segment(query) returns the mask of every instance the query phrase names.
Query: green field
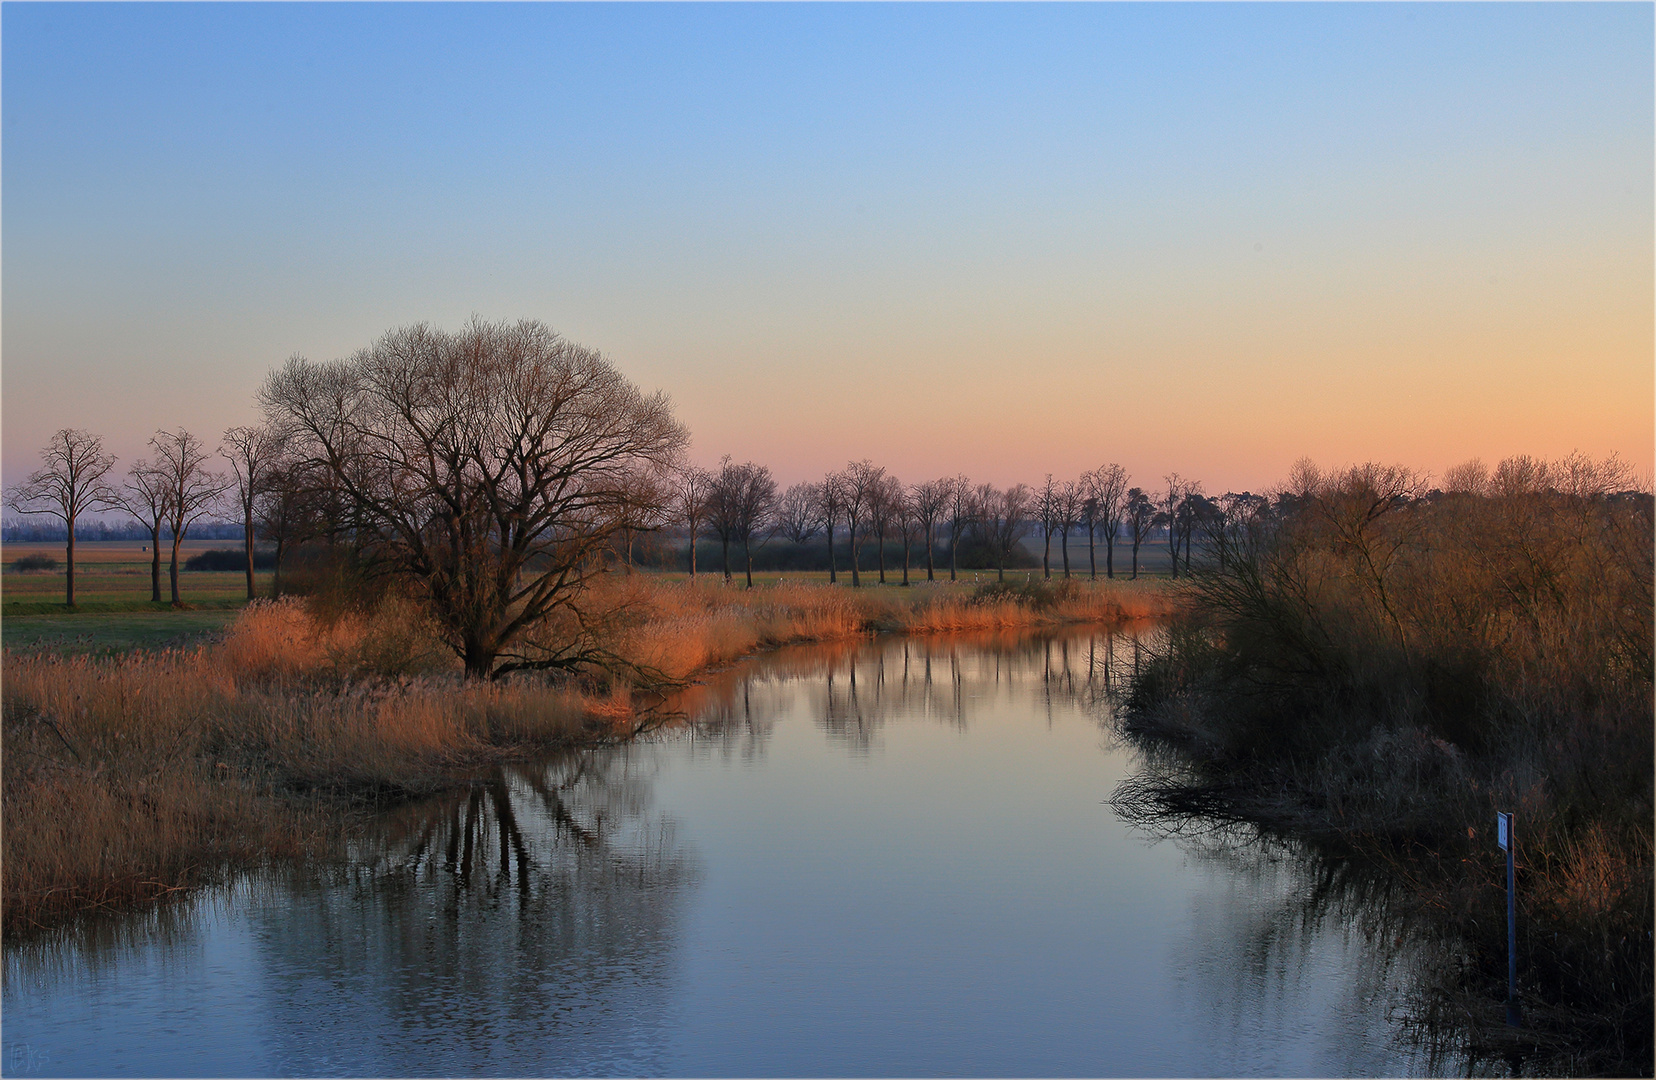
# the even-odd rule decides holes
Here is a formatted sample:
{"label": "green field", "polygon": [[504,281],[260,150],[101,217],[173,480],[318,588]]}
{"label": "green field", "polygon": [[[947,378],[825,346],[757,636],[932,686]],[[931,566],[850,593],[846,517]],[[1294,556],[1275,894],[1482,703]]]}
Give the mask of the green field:
{"label": "green field", "polygon": [[[234,572],[180,572],[180,595],[188,610],[173,610],[165,599],[160,605],[150,601],[150,555],[142,541],[84,542],[76,547],[76,611],[64,608],[65,577],[63,544],[9,544],[0,555],[0,639],[6,648],[25,649],[47,648],[67,653],[121,651],[179,646],[201,640],[229,623],[245,602],[245,574]],[[17,559],[30,555],[48,555],[60,563],[56,571],[18,572],[12,568]],[[181,547],[181,560],[201,551],[237,547],[235,540],[187,540]],[[163,545],[162,596],[170,597],[166,565],[170,550]],[[268,593],[271,574],[262,571],[255,580],[261,594]]]}
{"label": "green field", "polygon": [[[79,612],[143,611],[156,609],[150,600],[150,555],[140,541],[78,542],[76,549],[76,599]],[[0,556],[0,613],[5,616],[62,614],[65,588],[64,546],[60,543],[7,544]],[[180,572],[180,590],[182,602],[196,608],[235,608],[245,602],[245,575],[239,572]],[[180,561],[208,549],[235,549],[240,545],[235,540],[186,540],[181,547]],[[19,572],[13,568],[18,558],[41,554],[58,560],[58,570]],[[171,549],[164,542],[162,550],[162,594],[171,597],[166,568]],[[267,570],[255,578],[260,592],[269,592],[270,574]]]}

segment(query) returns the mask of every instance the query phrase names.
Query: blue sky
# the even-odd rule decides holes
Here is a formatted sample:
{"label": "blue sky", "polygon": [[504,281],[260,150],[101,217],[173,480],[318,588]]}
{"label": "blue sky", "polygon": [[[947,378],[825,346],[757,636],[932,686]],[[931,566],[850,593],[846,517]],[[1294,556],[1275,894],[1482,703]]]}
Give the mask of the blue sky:
{"label": "blue sky", "polygon": [[867,455],[909,478],[960,471],[1001,483],[1121,461],[1146,481],[1174,468],[1219,489],[1269,484],[1303,453],[1325,462],[1389,459],[1438,470],[1471,455],[1616,451],[1648,470],[1652,453],[1653,8],[1650,4],[1286,5],[4,4],[3,61],[4,470],[14,481],[56,427],[91,427],[130,462],[154,428],[184,425],[208,437],[250,418],[257,381],[290,354],[337,357],[406,322],[535,317],[606,353],[637,382],[672,393],[703,457],[756,458],[795,480]]}

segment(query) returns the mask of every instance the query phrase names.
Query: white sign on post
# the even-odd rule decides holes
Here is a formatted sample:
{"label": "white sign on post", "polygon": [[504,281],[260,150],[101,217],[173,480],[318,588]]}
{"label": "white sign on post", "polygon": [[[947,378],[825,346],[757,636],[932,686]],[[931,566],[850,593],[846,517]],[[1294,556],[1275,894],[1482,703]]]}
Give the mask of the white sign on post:
{"label": "white sign on post", "polygon": [[1498,845],[1503,851],[1509,848],[1509,815],[1504,813],[1498,813],[1497,819],[1498,825]]}

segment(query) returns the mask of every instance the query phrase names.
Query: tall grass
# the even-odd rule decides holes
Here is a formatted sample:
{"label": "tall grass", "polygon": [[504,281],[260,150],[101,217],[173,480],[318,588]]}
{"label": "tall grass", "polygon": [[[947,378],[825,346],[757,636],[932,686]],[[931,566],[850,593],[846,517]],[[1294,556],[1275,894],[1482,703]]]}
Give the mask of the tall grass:
{"label": "tall grass", "polygon": [[1496,811],[1517,813],[1523,991],[1538,1039],[1553,1038],[1554,1064],[1571,1069],[1651,1072],[1652,1026],[1652,509],[1649,492],[1630,492],[1619,465],[1576,457],[1552,463],[1513,458],[1492,473],[1460,469],[1455,491],[1421,499],[1419,478],[1401,469],[1367,466],[1327,475],[1303,466],[1273,516],[1234,536],[1222,568],[1198,576],[1190,587],[1189,610],[1135,688],[1128,730],[1183,746],[1196,772],[1158,794],[1168,807],[1203,807],[1337,840],[1390,863],[1471,940],[1478,968],[1465,976],[1489,1001],[1505,983],[1504,866],[1491,838]]}

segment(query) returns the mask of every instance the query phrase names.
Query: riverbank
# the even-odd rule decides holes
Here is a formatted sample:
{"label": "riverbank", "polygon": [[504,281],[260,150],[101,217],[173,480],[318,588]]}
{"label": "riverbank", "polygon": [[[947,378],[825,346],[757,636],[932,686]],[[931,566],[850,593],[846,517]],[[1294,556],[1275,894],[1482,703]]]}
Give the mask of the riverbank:
{"label": "riverbank", "polygon": [[[1376,867],[1405,886],[1414,904],[1465,943],[1465,962],[1436,987],[1433,1009],[1463,1026],[1475,1050],[1538,1075],[1650,1075],[1652,1071],[1653,800],[1651,510],[1649,497],[1518,484],[1497,495],[1387,504],[1371,468],[1325,478],[1302,494],[1305,510],[1260,528],[1189,586],[1188,604],[1135,685],[1122,727],[1162,766],[1119,796],[1128,811],[1251,823]],[[1514,1032],[1504,1023],[1507,968],[1505,860],[1494,839],[1497,812],[1516,815],[1518,990],[1525,1023]]]}
{"label": "riverbank", "polygon": [[850,589],[792,583],[748,590],[709,581],[675,584],[641,573],[604,580],[593,599],[595,643],[619,663],[576,679],[520,678],[487,684],[466,683],[411,604],[391,600],[376,611],[324,614],[296,599],[251,605],[215,640],[195,648],[98,656],[8,651],[4,657],[3,916],[7,934],[92,908],[143,900],[212,879],[222,869],[333,851],[367,812],[462,783],[492,762],[629,738],[656,722],[663,690],[753,652],[790,643],[855,638],[877,632],[914,633],[1025,629],[1153,616],[1167,611],[1166,592],[1148,581],[1050,586],[1029,580],[1007,588]]}

